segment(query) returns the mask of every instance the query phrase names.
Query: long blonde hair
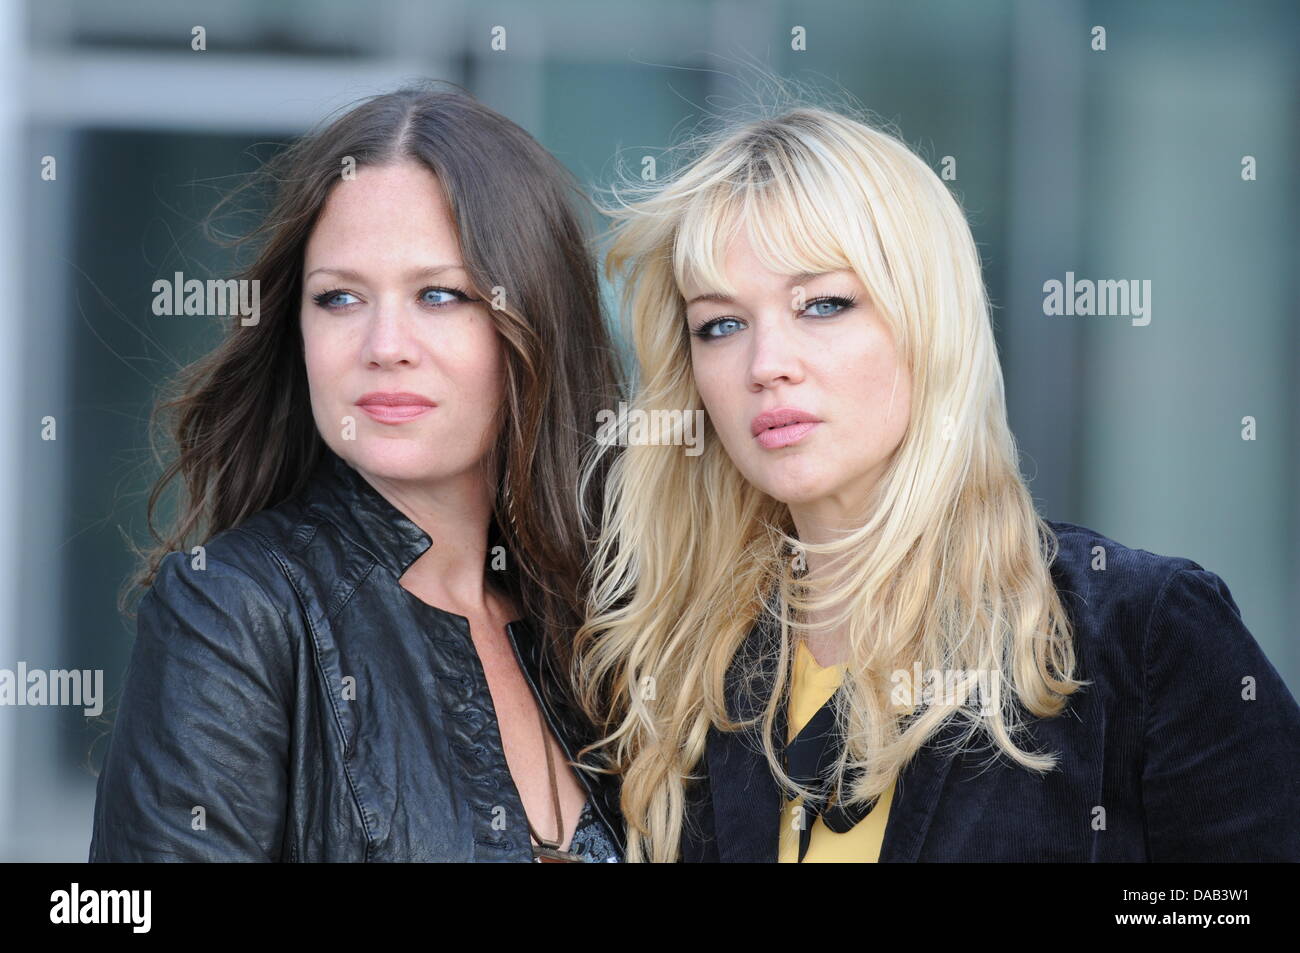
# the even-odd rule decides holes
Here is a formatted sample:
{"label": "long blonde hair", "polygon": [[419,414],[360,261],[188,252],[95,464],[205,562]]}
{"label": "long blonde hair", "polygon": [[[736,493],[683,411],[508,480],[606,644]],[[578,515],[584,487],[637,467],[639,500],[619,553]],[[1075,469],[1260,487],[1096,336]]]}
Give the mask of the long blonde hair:
{"label": "long blonde hair", "polygon": [[[848,664],[836,710],[844,744],[834,779],[838,789],[851,769],[859,780],[844,787],[846,800],[855,804],[885,793],[917,750],[952,718],[965,722],[964,743],[983,733],[1026,770],[1050,771],[1055,757],[1021,750],[1012,737],[1025,728],[1017,703],[1037,718],[1058,715],[1076,689],[1071,628],[1048,569],[1059,547],[1021,479],[977,250],[964,213],[937,175],[894,134],[826,109],[803,106],[747,122],[703,141],[697,157],[664,181],[621,191],[604,211],[615,220],[606,273],[624,277],[623,302],[640,371],[631,410],[704,408],[693,379],[682,287],[693,281],[730,293],[721,264],[731,235],[742,225],[768,268],[790,274],[852,269],[863,282],[913,376],[912,414],[906,433],[864,509],[863,522],[828,543],[798,541],[787,507],[747,483],[707,423],[702,454],[686,455],[680,446],[626,446],[609,469],[601,536],[595,547],[587,622],[576,635],[574,677],[583,706],[606,732],[595,745],[621,775],[629,860],[673,861],[678,856],[687,786],[702,759],[710,726],[728,732],[755,725],[730,719],[723,683],[753,626],[773,622],[776,683],[761,712],[762,746],[774,776],[790,797],[809,794],[786,775],[772,741],[777,710],[787,692],[794,640],[814,611],[829,625],[847,627]],[[897,695],[898,673],[920,670],[956,674],[950,696]],[[830,568],[815,579],[800,573],[802,553],[822,553]],[[978,698],[977,685],[993,688],[996,704]]]}

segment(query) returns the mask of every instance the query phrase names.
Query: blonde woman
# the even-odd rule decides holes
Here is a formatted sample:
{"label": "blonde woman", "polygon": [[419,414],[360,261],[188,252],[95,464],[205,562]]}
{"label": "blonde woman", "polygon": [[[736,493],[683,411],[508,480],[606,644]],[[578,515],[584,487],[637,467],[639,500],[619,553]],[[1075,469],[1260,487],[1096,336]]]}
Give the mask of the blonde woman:
{"label": "blonde woman", "polygon": [[799,108],[722,133],[667,182],[607,210],[617,219],[607,270],[622,277],[640,377],[633,411],[704,411],[703,452],[627,439],[610,472],[591,606],[577,645],[584,703],[605,724],[603,747],[621,774],[631,861],[1077,861],[1300,860],[1300,708],[1245,626],[1225,582],[1193,561],[1129,548],[1088,528],[1040,519],[1019,473],[977,250],[963,212],[935,173],[893,134],[822,108]]}

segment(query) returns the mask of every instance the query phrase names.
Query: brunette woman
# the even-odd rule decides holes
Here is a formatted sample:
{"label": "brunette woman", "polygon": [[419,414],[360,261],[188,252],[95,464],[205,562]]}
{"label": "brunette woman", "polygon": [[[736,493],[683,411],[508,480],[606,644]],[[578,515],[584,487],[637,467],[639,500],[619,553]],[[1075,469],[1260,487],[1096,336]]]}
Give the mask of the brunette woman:
{"label": "brunette woman", "polygon": [[278,192],[261,228],[259,256],[242,278],[260,286],[260,316],[233,322],[223,345],[189,371],[173,401],[175,454],[149,504],[176,478],[185,490],[176,519],[145,567],[136,641],[97,795],[90,860],[443,861],[619,860],[622,830],[608,776],[573,760],[589,734],[566,694],[572,634],[581,619],[580,579],[587,557],[582,512],[599,501],[573,492],[599,411],[617,399],[618,380],[569,175],[521,128],[458,90],[428,85],[374,97],[281,154],[268,173]]}

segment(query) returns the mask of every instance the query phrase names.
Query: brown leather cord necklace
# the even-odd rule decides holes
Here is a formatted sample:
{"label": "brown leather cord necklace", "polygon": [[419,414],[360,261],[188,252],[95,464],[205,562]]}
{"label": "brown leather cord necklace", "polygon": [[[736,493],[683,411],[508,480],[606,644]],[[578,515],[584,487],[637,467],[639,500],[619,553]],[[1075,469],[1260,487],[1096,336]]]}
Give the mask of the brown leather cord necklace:
{"label": "brown leather cord necklace", "polygon": [[545,720],[539,707],[538,711],[546,757],[557,831],[556,837],[553,841],[549,841],[540,836],[525,813],[525,819],[532,839],[537,842],[532,848],[534,862],[583,862],[581,857],[568,851],[560,850],[565,831],[555,769],[550,736]]}

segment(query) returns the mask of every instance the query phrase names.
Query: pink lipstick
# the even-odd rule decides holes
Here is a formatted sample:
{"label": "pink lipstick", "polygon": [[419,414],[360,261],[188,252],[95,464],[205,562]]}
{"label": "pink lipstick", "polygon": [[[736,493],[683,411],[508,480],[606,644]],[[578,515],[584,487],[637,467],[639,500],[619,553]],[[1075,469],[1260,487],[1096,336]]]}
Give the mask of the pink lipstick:
{"label": "pink lipstick", "polygon": [[418,394],[403,392],[371,392],[362,396],[356,403],[373,419],[379,422],[389,424],[399,424],[419,418],[435,408],[436,404],[428,398]]}
{"label": "pink lipstick", "polygon": [[796,408],[778,408],[760,414],[751,421],[751,432],[760,445],[767,449],[775,449],[793,445],[802,440],[822,422],[814,415]]}

